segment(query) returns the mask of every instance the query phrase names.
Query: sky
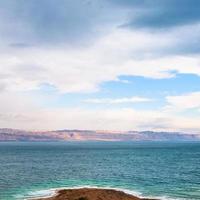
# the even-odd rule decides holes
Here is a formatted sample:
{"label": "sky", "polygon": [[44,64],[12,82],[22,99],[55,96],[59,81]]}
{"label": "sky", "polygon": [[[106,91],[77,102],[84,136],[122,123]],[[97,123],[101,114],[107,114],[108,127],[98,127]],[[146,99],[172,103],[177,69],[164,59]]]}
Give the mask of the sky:
{"label": "sky", "polygon": [[124,131],[128,130],[177,131],[188,133],[200,133],[200,1],[196,0],[0,0],[0,127],[34,130],[71,129],[115,130]]}

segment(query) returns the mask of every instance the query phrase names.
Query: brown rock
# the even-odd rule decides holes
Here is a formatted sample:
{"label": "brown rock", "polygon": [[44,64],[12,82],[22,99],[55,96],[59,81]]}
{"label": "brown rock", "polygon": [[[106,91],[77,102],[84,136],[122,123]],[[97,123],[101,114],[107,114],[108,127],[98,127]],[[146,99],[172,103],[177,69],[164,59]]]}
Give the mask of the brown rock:
{"label": "brown rock", "polygon": [[57,195],[53,197],[48,198],[36,199],[39,200],[154,200],[152,199],[148,199],[136,197],[132,195],[124,193],[125,192],[108,189],[104,189],[86,188],[83,188],[79,189],[66,189],[58,191]]}

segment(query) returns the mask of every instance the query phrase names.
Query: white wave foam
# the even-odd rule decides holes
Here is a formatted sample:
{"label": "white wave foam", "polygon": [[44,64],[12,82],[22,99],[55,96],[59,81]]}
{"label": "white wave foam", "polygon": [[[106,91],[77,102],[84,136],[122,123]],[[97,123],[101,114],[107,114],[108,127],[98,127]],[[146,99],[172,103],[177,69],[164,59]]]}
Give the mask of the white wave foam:
{"label": "white wave foam", "polygon": [[26,195],[17,195],[16,198],[22,200],[22,199],[25,200],[33,200],[39,198],[46,198],[55,196],[57,194],[57,190],[55,189],[49,189],[45,190],[40,190],[28,192]]}

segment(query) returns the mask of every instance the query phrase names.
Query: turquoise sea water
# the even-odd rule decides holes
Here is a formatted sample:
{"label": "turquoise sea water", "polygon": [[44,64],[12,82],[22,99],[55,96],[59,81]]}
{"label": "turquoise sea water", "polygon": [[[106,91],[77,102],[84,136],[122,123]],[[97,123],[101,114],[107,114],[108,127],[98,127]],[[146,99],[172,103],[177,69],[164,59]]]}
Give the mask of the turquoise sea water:
{"label": "turquoise sea water", "polygon": [[96,143],[92,142],[72,143],[57,142],[45,143],[27,143],[20,142],[16,143],[0,143],[0,200],[20,200],[36,196],[51,194],[54,188],[71,187],[81,187],[88,186],[119,188],[142,196],[153,197],[158,197],[164,199],[177,199],[200,200],[200,143],[166,143],[162,142],[128,143],[104,142]]}

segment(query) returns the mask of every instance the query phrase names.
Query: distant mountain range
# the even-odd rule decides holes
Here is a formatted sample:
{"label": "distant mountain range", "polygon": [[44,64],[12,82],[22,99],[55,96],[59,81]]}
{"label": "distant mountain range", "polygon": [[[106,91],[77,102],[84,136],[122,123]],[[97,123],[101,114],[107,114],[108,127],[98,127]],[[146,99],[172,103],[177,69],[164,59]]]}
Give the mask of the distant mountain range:
{"label": "distant mountain range", "polygon": [[117,131],[104,131],[82,130],[67,130],[45,131],[30,131],[2,128],[4,129],[0,129],[0,141],[200,141],[200,135],[196,134],[187,134],[175,132],[162,132],[144,131],[140,132],[136,131],[123,131],[125,132]]}

